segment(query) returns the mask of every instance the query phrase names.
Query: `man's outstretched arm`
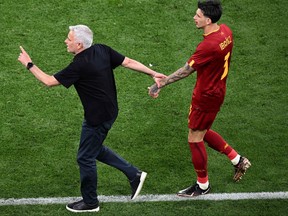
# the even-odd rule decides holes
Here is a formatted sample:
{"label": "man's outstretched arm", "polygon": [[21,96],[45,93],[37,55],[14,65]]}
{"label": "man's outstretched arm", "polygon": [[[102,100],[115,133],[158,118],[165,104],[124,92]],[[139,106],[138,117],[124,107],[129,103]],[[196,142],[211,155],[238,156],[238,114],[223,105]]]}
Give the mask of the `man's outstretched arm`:
{"label": "man's outstretched arm", "polygon": [[147,88],[149,89],[149,95],[154,98],[156,98],[159,96],[160,88],[166,87],[165,86],[180,80],[185,78],[187,77],[195,71],[195,69],[191,67],[187,62],[183,67],[180,68],[176,71],[165,78],[161,79],[159,83],[161,84],[159,85],[155,85],[154,83],[151,87]]}
{"label": "man's outstretched arm", "polygon": [[[44,84],[49,87],[60,85],[60,84],[57,79],[53,76],[49,75],[44,72],[39,68],[35,65],[33,65],[33,66],[29,68],[29,71],[40,81]],[[21,53],[19,54],[18,61],[19,61],[27,68],[28,63],[32,63],[32,61],[30,57],[27,52],[26,52],[22,46],[20,46]]]}

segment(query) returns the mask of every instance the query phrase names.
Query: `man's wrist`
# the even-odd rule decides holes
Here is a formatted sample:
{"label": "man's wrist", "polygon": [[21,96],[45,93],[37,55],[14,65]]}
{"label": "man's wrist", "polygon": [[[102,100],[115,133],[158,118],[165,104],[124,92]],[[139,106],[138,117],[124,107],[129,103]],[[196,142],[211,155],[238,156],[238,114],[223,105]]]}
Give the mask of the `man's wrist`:
{"label": "man's wrist", "polygon": [[35,65],[31,62],[28,62],[26,67],[27,69],[28,70],[29,70]]}

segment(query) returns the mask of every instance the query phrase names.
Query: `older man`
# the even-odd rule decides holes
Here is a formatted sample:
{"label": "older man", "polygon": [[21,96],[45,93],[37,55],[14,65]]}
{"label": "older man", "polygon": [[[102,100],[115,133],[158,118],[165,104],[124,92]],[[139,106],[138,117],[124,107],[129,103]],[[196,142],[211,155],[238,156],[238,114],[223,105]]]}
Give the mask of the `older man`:
{"label": "older man", "polygon": [[124,173],[127,177],[130,183],[132,191],[131,199],[135,199],[140,192],[147,174],[126,161],[103,144],[108,132],[117,117],[118,111],[117,95],[113,70],[117,67],[121,65],[127,68],[144,73],[154,78],[157,84],[159,79],[167,76],[156,72],[145,66],[139,62],[124,56],[108,46],[101,44],[92,45],[93,41],[93,33],[86,25],[77,25],[75,26],[70,26],[68,36],[65,41],[68,52],[74,54],[74,59],[68,66],[59,72],[53,75],[48,75],[35,65],[25,50],[20,46],[21,52],[18,59],[36,78],[49,87],[53,86],[62,85],[67,88],[74,85],[82,103],[84,110],[84,118],[77,159],[80,168],[81,192],[83,199],[77,202],[69,204],[65,207],[70,211],[75,212],[99,212],[99,201],[97,197],[97,169],[96,160],[97,160],[116,168]]}

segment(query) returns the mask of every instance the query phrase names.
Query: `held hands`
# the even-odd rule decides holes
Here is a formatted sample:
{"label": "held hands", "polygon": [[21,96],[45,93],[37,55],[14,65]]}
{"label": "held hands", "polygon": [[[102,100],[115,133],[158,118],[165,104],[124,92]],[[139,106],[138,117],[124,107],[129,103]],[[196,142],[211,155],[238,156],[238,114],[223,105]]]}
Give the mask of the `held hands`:
{"label": "held hands", "polygon": [[155,84],[151,85],[153,86],[148,87],[148,94],[153,98],[157,98],[159,96],[160,88],[164,86],[165,85],[165,81],[167,76],[159,78],[154,78],[155,82]]}
{"label": "held hands", "polygon": [[153,84],[152,86],[148,87],[148,94],[153,98],[157,98],[159,96],[160,88],[157,87],[157,84]]}
{"label": "held hands", "polygon": [[21,51],[18,58],[18,62],[19,60],[20,62],[21,63],[26,67],[28,63],[28,62],[32,62],[31,58],[30,57],[27,52],[26,52],[22,46],[20,46],[20,49]]}
{"label": "held hands", "polygon": [[156,73],[153,75],[153,78],[158,88],[159,87],[160,89],[161,85],[161,80],[167,78],[167,76],[161,73],[154,72]]}
{"label": "held hands", "polygon": [[167,76],[161,73],[155,72],[153,76],[153,78],[166,78]]}

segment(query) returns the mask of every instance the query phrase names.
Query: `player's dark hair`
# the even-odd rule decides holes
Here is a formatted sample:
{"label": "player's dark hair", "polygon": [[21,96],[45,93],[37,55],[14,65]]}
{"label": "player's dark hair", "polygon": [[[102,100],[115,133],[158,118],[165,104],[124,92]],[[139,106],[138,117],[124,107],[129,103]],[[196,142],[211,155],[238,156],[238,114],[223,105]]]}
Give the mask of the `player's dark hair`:
{"label": "player's dark hair", "polygon": [[212,23],[216,23],[221,17],[222,13],[222,8],[220,0],[198,0],[198,8],[203,12],[204,16],[205,16],[211,19]]}

